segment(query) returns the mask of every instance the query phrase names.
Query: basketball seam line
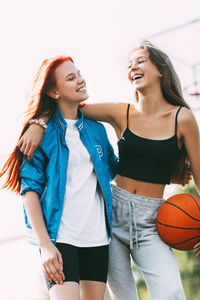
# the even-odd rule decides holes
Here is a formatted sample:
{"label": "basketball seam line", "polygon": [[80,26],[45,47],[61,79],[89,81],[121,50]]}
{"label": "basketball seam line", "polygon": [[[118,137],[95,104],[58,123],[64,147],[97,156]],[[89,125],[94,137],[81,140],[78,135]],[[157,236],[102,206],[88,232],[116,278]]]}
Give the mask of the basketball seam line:
{"label": "basketball seam line", "polygon": [[171,246],[183,244],[184,243],[192,240],[196,238],[200,238],[200,235],[193,237],[189,239],[182,241],[178,243],[169,243]]}
{"label": "basketball seam line", "polygon": [[200,228],[196,227],[198,228],[194,228],[180,227],[166,224],[161,222],[156,219],[157,220],[155,221],[161,225],[168,227],[180,229],[191,230],[200,230]]}
{"label": "basketball seam line", "polygon": [[164,204],[168,204],[173,206],[177,208],[183,212],[191,218],[196,221],[200,222],[200,220],[195,218],[188,214],[188,213],[178,206],[170,202],[164,202]]}
{"label": "basketball seam line", "polygon": [[200,208],[196,200],[193,196],[194,195],[186,194],[188,195],[194,200],[196,204],[200,211]]}

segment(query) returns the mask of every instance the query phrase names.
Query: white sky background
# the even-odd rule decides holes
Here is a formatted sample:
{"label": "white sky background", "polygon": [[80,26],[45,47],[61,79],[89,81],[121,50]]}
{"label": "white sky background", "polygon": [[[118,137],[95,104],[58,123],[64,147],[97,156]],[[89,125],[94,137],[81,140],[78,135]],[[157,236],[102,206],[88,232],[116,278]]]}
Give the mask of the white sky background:
{"label": "white sky background", "polygon": [[[0,1],[0,50],[1,56],[0,69],[0,142],[0,158],[7,154],[13,148],[21,128],[22,115],[26,107],[26,95],[34,75],[43,59],[61,54],[72,56],[76,64],[85,78],[90,96],[89,101],[131,101],[131,88],[127,79],[127,60],[129,51],[133,48],[136,41],[170,28],[190,21],[200,17],[200,0],[145,0],[141,1],[129,0],[103,0],[99,1],[93,0],[66,1],[62,0],[26,0],[10,1]],[[38,255],[32,252],[33,266],[28,268],[30,254],[25,242],[21,242],[0,244],[0,251],[3,251],[3,260],[1,264],[0,280],[4,282],[4,295],[0,293],[0,300],[41,300],[37,287],[38,281],[36,274],[38,267]],[[191,69],[174,58],[179,57],[189,64],[200,61],[200,50],[199,39],[200,33],[188,27],[151,40],[163,50],[169,53],[184,86],[190,84],[193,80]],[[19,199],[7,192],[0,191],[1,208],[0,213],[0,239],[19,235],[24,233],[23,218]],[[16,285],[11,289],[12,275],[9,264],[12,264]],[[22,279],[27,280],[20,290]],[[8,251],[15,248],[17,254]],[[20,260],[22,252],[25,258]],[[26,272],[27,268],[33,272]],[[110,138],[114,141],[112,134]]]}
{"label": "white sky background", "polygon": [[[163,1],[155,0],[151,1],[119,0],[103,0],[99,1],[91,0],[68,1],[60,0],[55,1],[49,0],[26,0],[10,1],[2,1],[0,6],[1,16],[0,20],[1,36],[1,98],[0,127],[0,137],[4,142],[1,146],[1,153],[7,152],[7,148],[15,141],[19,133],[20,117],[26,107],[26,101],[25,97],[34,75],[43,59],[60,54],[71,55],[80,69],[86,80],[91,101],[128,101],[131,97],[131,88],[127,79],[127,60],[128,54],[137,40],[169,28],[189,21],[199,16],[200,4],[199,0],[168,0]],[[191,51],[191,46],[185,33],[186,29],[154,40],[164,50],[169,50],[177,56],[182,52],[194,57],[196,45],[192,45],[194,52]],[[187,69],[180,78],[188,81],[192,71]],[[192,43],[197,43],[197,39],[193,38]]]}

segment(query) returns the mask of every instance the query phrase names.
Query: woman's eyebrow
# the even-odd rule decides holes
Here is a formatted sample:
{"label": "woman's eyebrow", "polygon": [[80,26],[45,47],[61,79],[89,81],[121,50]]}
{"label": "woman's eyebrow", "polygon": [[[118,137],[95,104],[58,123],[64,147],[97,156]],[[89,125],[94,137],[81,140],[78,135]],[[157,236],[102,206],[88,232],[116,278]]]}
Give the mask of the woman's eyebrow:
{"label": "woman's eyebrow", "polygon": [[133,58],[133,59],[128,61],[128,64],[131,65],[134,60],[136,61],[142,58],[145,59],[147,59],[147,56],[138,56],[140,57]]}
{"label": "woman's eyebrow", "polygon": [[70,73],[66,75],[65,78],[67,78],[72,75],[74,75],[74,73]]}
{"label": "woman's eyebrow", "polygon": [[145,58],[146,59],[148,57],[144,56],[140,56],[135,59],[138,60],[141,58]]}
{"label": "woman's eyebrow", "polygon": [[80,70],[76,70],[78,71],[75,73],[76,72],[72,72],[66,75],[65,78],[67,78],[72,75],[75,75],[77,73],[80,74]]}

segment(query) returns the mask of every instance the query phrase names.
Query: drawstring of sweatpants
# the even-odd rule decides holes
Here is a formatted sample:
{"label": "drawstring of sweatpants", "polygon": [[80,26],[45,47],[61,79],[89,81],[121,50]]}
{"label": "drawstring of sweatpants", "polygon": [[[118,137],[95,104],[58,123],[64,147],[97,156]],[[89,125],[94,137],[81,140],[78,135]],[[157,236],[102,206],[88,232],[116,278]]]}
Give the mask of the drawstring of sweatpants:
{"label": "drawstring of sweatpants", "polygon": [[128,201],[129,211],[129,226],[130,242],[130,249],[133,249],[133,236],[132,231],[133,233],[132,224],[132,215],[133,217],[133,221],[135,229],[135,235],[136,245],[137,249],[139,247],[138,242],[138,238],[137,225],[135,211],[135,205],[134,201]]}

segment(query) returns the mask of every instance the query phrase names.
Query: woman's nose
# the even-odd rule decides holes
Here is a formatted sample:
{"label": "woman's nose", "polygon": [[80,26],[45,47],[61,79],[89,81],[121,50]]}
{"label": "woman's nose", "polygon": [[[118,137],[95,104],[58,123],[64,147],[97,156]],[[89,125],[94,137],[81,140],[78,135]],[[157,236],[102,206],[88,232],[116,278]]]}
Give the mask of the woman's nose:
{"label": "woman's nose", "polygon": [[79,79],[79,83],[85,83],[85,79],[81,76]]}
{"label": "woman's nose", "polygon": [[132,63],[131,70],[135,70],[138,69],[138,63],[134,63],[133,65]]}

